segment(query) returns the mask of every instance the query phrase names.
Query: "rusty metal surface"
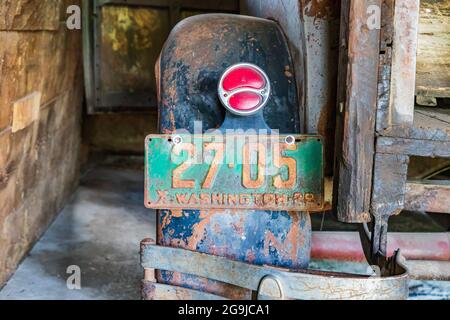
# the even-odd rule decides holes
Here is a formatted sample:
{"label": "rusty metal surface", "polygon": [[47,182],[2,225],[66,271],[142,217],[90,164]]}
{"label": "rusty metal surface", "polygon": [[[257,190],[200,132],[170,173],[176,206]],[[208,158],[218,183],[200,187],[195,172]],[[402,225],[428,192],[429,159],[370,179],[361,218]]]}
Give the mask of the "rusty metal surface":
{"label": "rusty metal surface", "polygon": [[177,286],[168,285],[144,280],[142,282],[142,299],[145,300],[226,300],[226,298],[197,290],[194,290]]}
{"label": "rusty metal surface", "polygon": [[393,267],[395,275],[388,277],[370,277],[339,273],[325,272],[309,270],[293,270],[263,266],[259,266],[225,258],[182,249],[152,245],[143,245],[141,253],[141,263],[144,268],[154,268],[164,270],[177,271],[225,282],[237,286],[246,288],[254,291],[258,291],[262,279],[269,275],[275,277],[278,281],[285,298],[306,300],[315,299],[369,299],[373,300],[380,299],[405,299],[408,295],[408,274],[398,258]]}
{"label": "rusty metal surface", "polygon": [[306,61],[306,112],[305,119],[306,133],[317,133],[325,137],[325,150],[326,174],[331,176],[333,172],[334,146],[336,114],[337,79],[339,50],[340,1],[332,0],[301,0],[302,20],[304,25]]}
{"label": "rusty metal surface", "polygon": [[299,105],[298,111],[300,119],[300,132],[305,133],[305,111],[309,107],[306,103],[306,79],[305,38],[301,12],[301,3],[297,0],[287,0],[283,1],[271,0],[262,1],[256,0],[245,0],[240,1],[241,9],[241,13],[246,15],[275,20],[281,27],[285,35],[291,53],[294,66],[294,70],[286,70],[286,74],[294,74],[296,82]]}
{"label": "rusty metal surface", "polygon": [[[169,134],[180,128],[194,132],[194,120],[202,121],[202,131],[218,128],[224,119],[224,110],[217,97],[217,86],[220,75],[230,65],[240,62],[251,62],[264,69],[271,80],[272,96],[264,111],[264,120],[271,128],[280,129],[280,133],[298,133],[300,126],[295,78],[292,74],[293,66],[283,34],[277,24],[271,21],[256,18],[231,15],[215,14],[206,16],[202,15],[186,19],[172,31],[161,55],[161,61],[156,67],[160,70],[159,85],[159,132]],[[310,251],[311,223],[309,214],[299,212],[249,210],[180,210],[158,210],[157,244],[218,255],[259,265],[265,264],[292,268],[307,267]],[[183,286],[236,299],[249,299],[252,291],[209,279],[170,271],[159,271],[157,275],[158,282]]]}
{"label": "rusty metal surface", "polygon": [[272,95],[264,110],[264,118],[270,128],[279,130],[283,133],[299,133],[298,99],[292,62],[284,36],[276,23],[268,20],[244,16],[220,14],[192,16],[179,23],[172,31],[161,53],[159,87],[160,95],[159,99],[160,127],[161,133],[169,133],[181,128],[194,132],[194,120],[202,120],[202,130],[217,128],[223,121],[224,111],[217,97],[217,80],[226,68],[236,63],[246,62],[255,64],[264,70],[271,81]]}
{"label": "rusty metal surface", "polygon": [[340,1],[332,0],[267,0],[263,1],[257,0],[246,0],[241,2],[241,13],[272,19],[278,22],[285,33],[293,59],[295,67],[295,74],[299,95],[300,107],[299,107],[301,127],[301,132],[312,134],[318,133],[324,137],[325,151],[326,175],[332,175],[336,100],[337,65],[339,47],[338,43],[339,33]]}
{"label": "rusty metal surface", "polygon": [[[291,268],[307,267],[310,251],[310,233],[311,228],[309,215],[303,213],[276,211],[234,210],[159,210],[158,244],[203,252],[260,265],[273,265]],[[251,296],[250,292],[214,281],[183,274],[161,271],[157,281],[161,282],[187,286],[194,289],[210,292],[231,298],[239,299]]]}
{"label": "rusty metal surface", "polygon": [[[395,249],[400,248],[404,257],[408,260],[422,260],[445,261],[450,261],[450,237],[448,233],[389,233],[387,241],[388,246],[387,251],[388,255],[392,255]],[[359,236],[357,232],[313,232],[311,256],[312,259],[325,259],[362,262],[365,258],[361,244],[359,240]]]}
{"label": "rusty metal surface", "polygon": [[[150,208],[167,209],[189,208],[216,209],[252,209],[306,211],[310,212],[324,210],[323,151],[321,136],[294,135],[224,135],[177,135],[183,142],[175,144],[173,135],[149,135],[146,140],[146,170],[145,205]],[[258,162],[253,165],[250,164],[250,145],[248,141],[258,141]],[[214,154],[210,161],[194,161],[199,158],[204,159],[209,151]],[[287,136],[293,140],[292,144],[286,143]]]}

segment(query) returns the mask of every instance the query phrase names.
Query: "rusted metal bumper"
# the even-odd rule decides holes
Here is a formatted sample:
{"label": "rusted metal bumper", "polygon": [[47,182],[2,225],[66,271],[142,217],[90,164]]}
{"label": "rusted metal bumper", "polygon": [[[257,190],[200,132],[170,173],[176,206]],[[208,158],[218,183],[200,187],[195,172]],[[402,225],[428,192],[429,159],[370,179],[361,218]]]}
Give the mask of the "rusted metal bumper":
{"label": "rusted metal bumper", "polygon": [[154,269],[170,271],[176,271],[219,281],[252,290],[258,293],[258,299],[284,299],[321,300],[325,299],[338,300],[354,299],[387,300],[406,299],[408,295],[408,272],[402,261],[400,254],[395,254],[391,261],[391,276],[387,277],[367,276],[309,270],[292,270],[267,266],[260,266],[232,260],[222,257],[176,248],[159,246],[148,240],[144,240],[141,244],[141,263],[146,272],[146,278],[143,282],[143,299],[224,299],[221,297],[200,291],[175,286],[157,283],[152,275]]}

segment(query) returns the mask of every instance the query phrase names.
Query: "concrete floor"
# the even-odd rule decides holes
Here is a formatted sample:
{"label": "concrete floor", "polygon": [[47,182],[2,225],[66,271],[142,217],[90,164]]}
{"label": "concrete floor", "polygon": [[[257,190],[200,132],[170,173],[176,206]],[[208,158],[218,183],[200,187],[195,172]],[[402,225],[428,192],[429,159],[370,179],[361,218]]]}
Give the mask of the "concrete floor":
{"label": "concrete floor", "polygon": [[[143,170],[118,168],[118,163],[107,162],[88,171],[81,180],[81,184],[74,196],[20,266],[14,275],[0,293],[0,299],[140,299],[140,281],[143,275],[139,262],[139,243],[143,238],[155,236],[155,215],[153,210],[145,209],[143,205]],[[81,270],[81,290],[69,290],[66,285],[66,280],[71,274],[65,272],[70,265],[78,265]]]}
{"label": "concrete floor", "polygon": [[[139,244],[141,239],[155,236],[155,214],[153,210],[145,209],[143,205],[143,158],[108,158],[87,171],[81,180],[80,186],[72,198],[12,277],[0,292],[0,300],[9,299],[140,299],[140,281],[143,275],[139,262]],[[450,299],[450,282],[412,281],[410,285],[410,299]],[[366,264],[318,261],[313,261],[310,267],[325,270],[364,273],[368,269]],[[81,271],[81,290],[69,290],[66,283],[69,276],[66,269],[72,265],[79,266]]]}

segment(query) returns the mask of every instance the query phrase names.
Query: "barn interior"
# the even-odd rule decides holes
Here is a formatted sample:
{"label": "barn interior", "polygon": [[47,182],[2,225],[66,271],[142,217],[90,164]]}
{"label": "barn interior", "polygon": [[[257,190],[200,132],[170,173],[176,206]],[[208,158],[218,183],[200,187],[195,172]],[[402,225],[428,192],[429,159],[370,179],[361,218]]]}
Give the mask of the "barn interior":
{"label": "barn interior", "polygon": [[[143,271],[139,263],[139,244],[142,239],[156,237],[155,210],[144,208],[144,141],[147,134],[158,133],[157,89],[155,64],[170,30],[182,19],[195,15],[215,12],[248,15],[273,19],[281,25],[288,42],[295,68],[291,73],[298,81],[304,105],[302,116],[302,133],[320,133],[325,139],[326,175],[332,178],[336,111],[339,46],[340,1],[322,0],[267,1],[267,6],[260,6],[258,1],[242,0],[217,1],[99,0],[88,1],[74,0],[4,0],[0,5],[0,299],[140,299],[140,283]],[[450,126],[450,6],[447,1],[422,0],[421,4],[417,61],[415,118],[447,130]],[[450,215],[406,210],[391,219],[390,231],[407,239],[409,233],[419,232],[433,240],[424,250],[433,253],[441,243],[449,247]],[[450,180],[450,159],[412,157],[408,169],[408,179]],[[338,222],[332,211],[312,215],[312,225],[318,242],[322,234],[331,237],[338,232],[346,232],[354,242],[355,225]],[[409,296],[413,299],[427,298],[450,299],[450,286],[448,281],[411,281]],[[327,259],[313,252],[312,268],[366,273],[368,265],[361,261],[342,261]],[[67,281],[73,271],[70,266],[77,266],[82,270],[81,290],[68,290]]]}

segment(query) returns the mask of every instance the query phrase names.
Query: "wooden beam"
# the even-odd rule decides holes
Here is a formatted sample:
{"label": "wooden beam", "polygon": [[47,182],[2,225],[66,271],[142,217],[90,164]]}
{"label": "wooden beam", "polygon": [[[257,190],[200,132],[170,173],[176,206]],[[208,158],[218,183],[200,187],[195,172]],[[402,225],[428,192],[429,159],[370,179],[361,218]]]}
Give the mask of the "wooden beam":
{"label": "wooden beam", "polygon": [[441,181],[422,181],[408,182],[406,185],[405,206],[404,210],[429,212],[442,213],[450,213],[450,181]]}
{"label": "wooden beam", "polygon": [[390,111],[390,125],[404,125],[402,124],[412,125],[413,121],[416,67],[416,60],[417,42],[420,0],[395,0],[394,25],[394,32],[392,60]]}
{"label": "wooden beam", "polygon": [[389,154],[408,155],[428,157],[450,157],[450,141],[421,140],[406,138],[380,137],[377,139],[376,148],[377,152]]}
{"label": "wooden beam", "polygon": [[374,1],[364,0],[343,0],[341,8],[341,26],[338,89],[338,110],[336,120],[335,167],[334,203],[339,221],[351,223],[367,222],[370,218],[369,211],[372,182],[372,171],[374,152],[374,141],[375,119],[378,91],[378,69],[380,46],[380,29],[369,27],[368,22],[369,15],[368,10],[372,4],[381,8],[381,0]]}
{"label": "wooden beam", "polygon": [[377,152],[375,157],[374,174],[374,180],[372,196],[372,214],[376,217],[389,216],[400,213],[403,208],[404,202],[405,186],[409,159],[407,156],[399,154],[385,154]]}
{"label": "wooden beam", "polygon": [[392,46],[394,30],[393,22],[394,16],[395,0],[383,0],[381,11],[380,47],[380,55],[379,62],[377,111],[376,130],[378,132],[385,130],[389,125],[389,120],[390,114],[389,110],[390,96],[391,74],[392,56]]}

